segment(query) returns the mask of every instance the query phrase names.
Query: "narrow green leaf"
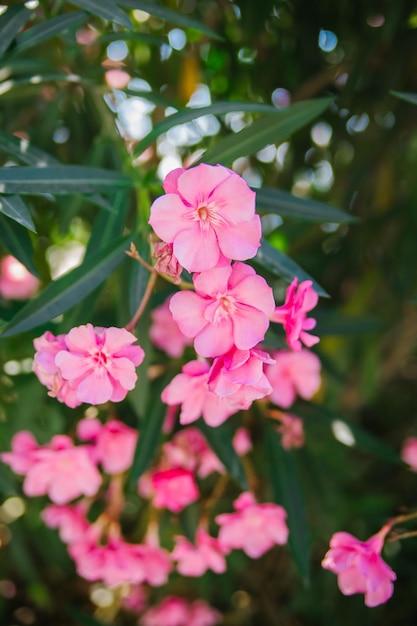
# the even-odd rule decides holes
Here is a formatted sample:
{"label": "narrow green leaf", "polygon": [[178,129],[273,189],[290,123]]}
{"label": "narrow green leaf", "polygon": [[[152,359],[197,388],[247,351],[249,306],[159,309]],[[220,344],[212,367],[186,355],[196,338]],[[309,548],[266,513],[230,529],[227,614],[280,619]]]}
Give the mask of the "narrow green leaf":
{"label": "narrow green leaf", "polygon": [[380,330],[384,325],[382,320],[368,316],[350,316],[335,312],[329,312],[315,312],[314,316],[317,321],[317,325],[313,331],[320,336],[339,335],[354,334],[352,335],[374,332]]}
{"label": "narrow green leaf", "polygon": [[291,218],[310,221],[337,223],[353,222],[357,221],[357,218],[341,210],[328,205],[324,203],[309,199],[297,197],[288,192],[267,187],[263,187],[259,189],[255,189],[256,193],[256,202],[257,208],[260,213],[272,213]]}
{"label": "narrow green leaf", "polygon": [[[68,74],[58,73],[50,74],[46,73],[44,74],[40,74],[28,76],[18,79],[12,78],[0,82],[0,96],[4,98],[10,97],[10,99],[14,101],[18,94],[21,87],[33,87],[35,92],[39,92],[39,85],[50,82],[55,83],[63,82],[66,83],[90,85],[94,85],[94,82],[78,75],[74,74]],[[31,91],[27,89],[24,95],[26,96]]]}
{"label": "narrow green leaf", "polygon": [[289,529],[289,546],[296,564],[305,584],[309,584],[310,576],[310,540],[304,500],[292,452],[286,451],[282,448],[279,436],[269,423],[265,430],[266,439],[265,444],[269,470],[275,501],[283,506],[287,513],[287,521]]}
{"label": "narrow green leaf", "polygon": [[417,94],[413,93],[402,92],[394,91],[390,91],[390,94],[406,102],[416,105],[417,103]]}
{"label": "narrow green leaf", "polygon": [[199,162],[229,165],[237,158],[253,154],[267,145],[285,140],[295,132],[308,124],[324,111],[332,101],[332,98],[323,98],[296,103],[278,111],[273,115],[266,115],[256,120],[249,126],[237,133],[226,137],[207,150],[202,156]]}
{"label": "narrow green leaf", "polygon": [[9,6],[7,10],[0,17],[0,57],[5,53],[21,28],[25,25],[30,18],[33,12],[34,11],[27,10],[23,3],[18,5]]}
{"label": "narrow green leaf", "polygon": [[163,19],[171,23],[187,28],[192,28],[209,36],[214,39],[221,40],[223,39],[214,31],[202,23],[179,12],[177,12],[162,6],[156,2],[145,0],[117,0],[117,4],[118,4],[127,8],[139,9],[159,18]]}
{"label": "narrow green leaf", "polygon": [[18,195],[0,195],[0,212],[2,213],[31,231],[36,233],[36,229],[30,212],[28,208]]}
{"label": "narrow green leaf", "polygon": [[94,255],[96,251],[106,247],[110,242],[119,238],[122,234],[126,219],[128,207],[128,201],[125,191],[118,191],[111,205],[112,212],[109,216],[107,205],[103,206],[96,219],[93,226],[87,247],[85,259],[89,258]]}
{"label": "narrow green leaf", "polygon": [[9,323],[0,337],[11,336],[36,327],[49,321],[69,309],[90,293],[109,276],[125,257],[125,251],[129,246],[131,234],[116,242],[111,242],[105,249],[100,250],[81,265],[58,279],[48,284],[38,297],[30,302],[18,312]]}
{"label": "narrow green leaf", "polygon": [[329,297],[326,291],[307,273],[294,261],[287,256],[282,252],[273,247],[267,240],[262,239],[261,244],[254,261],[276,275],[290,282],[296,277],[301,281],[308,280],[312,280],[315,291],[322,297]]}
{"label": "narrow green leaf", "polygon": [[130,487],[134,487],[138,479],[148,467],[154,456],[157,447],[160,441],[160,437],[167,407],[161,400],[160,396],[163,389],[169,382],[171,376],[165,376],[155,384],[147,411],[145,411],[144,417],[140,424],[140,433],[131,469],[129,480]]}
{"label": "narrow green leaf", "polygon": [[134,152],[134,156],[138,156],[158,138],[161,134],[166,132],[171,128],[184,123],[196,120],[200,117],[207,115],[222,115],[231,112],[237,112],[266,113],[279,114],[279,110],[272,106],[264,103],[234,102],[217,102],[206,107],[187,108],[169,116],[154,126],[152,130],[143,138],[135,148]]}
{"label": "narrow green leaf", "polygon": [[129,187],[133,184],[131,180],[117,172],[98,168],[70,165],[62,166],[35,167],[27,166],[5,167],[0,169],[0,193],[36,194],[41,193],[63,194],[72,193],[90,193],[98,191],[112,191],[122,187]]}
{"label": "narrow green leaf", "polygon": [[89,17],[86,13],[81,11],[77,11],[55,17],[32,27],[17,37],[16,46],[13,51],[16,54],[28,49],[52,38],[57,35],[62,35],[69,27],[82,24]]}
{"label": "narrow green leaf", "polygon": [[92,14],[109,21],[120,25],[130,30],[134,30],[133,24],[127,14],[118,7],[116,3],[109,0],[70,0],[70,3],[75,5],[87,11]]}
{"label": "narrow green leaf", "polygon": [[5,152],[10,155],[16,157],[24,163],[35,166],[44,167],[47,165],[60,165],[59,161],[47,153],[32,146],[29,140],[16,137],[0,130],[0,150]]}
{"label": "narrow green leaf", "polygon": [[248,490],[248,484],[246,475],[243,466],[239,457],[234,449],[232,442],[232,433],[228,424],[224,423],[216,427],[209,427],[201,418],[195,423],[206,438],[210,446],[228,471],[231,477],[240,485],[243,490]]}
{"label": "narrow green leaf", "polygon": [[91,46],[103,43],[108,43],[114,41],[141,41],[150,45],[155,45],[159,46],[165,43],[168,43],[168,39],[167,36],[160,36],[152,35],[148,33],[139,32],[135,32],[119,31],[120,32],[107,33],[99,37],[87,45],[91,45]]}
{"label": "narrow green leaf", "polygon": [[31,239],[26,229],[15,221],[9,219],[2,215],[0,215],[0,240],[9,251],[14,256],[34,275],[38,277],[39,275],[36,267],[34,263],[33,248]]}

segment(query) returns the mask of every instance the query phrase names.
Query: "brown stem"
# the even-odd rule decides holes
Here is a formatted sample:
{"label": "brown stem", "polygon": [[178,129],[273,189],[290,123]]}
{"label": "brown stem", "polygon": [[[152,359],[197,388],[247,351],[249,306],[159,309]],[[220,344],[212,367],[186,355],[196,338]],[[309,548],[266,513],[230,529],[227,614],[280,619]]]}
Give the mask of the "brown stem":
{"label": "brown stem", "polygon": [[150,275],[150,277],[146,289],[141,302],[136,312],[131,320],[124,328],[129,331],[133,331],[136,325],[144,311],[148,303],[157,279],[158,275],[154,270]]}
{"label": "brown stem", "polygon": [[395,534],[394,534],[388,537],[387,542],[392,542],[399,541],[403,539],[414,537],[417,537],[417,531],[411,531],[403,533]]}

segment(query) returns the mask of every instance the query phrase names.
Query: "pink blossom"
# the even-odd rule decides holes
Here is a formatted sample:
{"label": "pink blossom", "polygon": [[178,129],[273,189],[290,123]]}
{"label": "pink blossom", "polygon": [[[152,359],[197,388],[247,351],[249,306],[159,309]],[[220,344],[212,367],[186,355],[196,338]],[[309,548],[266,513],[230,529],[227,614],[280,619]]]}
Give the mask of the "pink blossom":
{"label": "pink blossom", "polygon": [[288,529],[285,521],[287,516],[286,512],[282,506],[270,503],[258,504],[250,492],[244,492],[233,502],[236,513],[229,513],[218,515],[215,519],[216,523],[221,527],[219,532],[218,539],[223,546],[230,549],[241,549],[252,558],[258,558],[276,544],[286,544],[288,537]]}
{"label": "pink blossom", "polygon": [[141,617],[141,626],[213,626],[221,620],[222,615],[203,600],[197,600],[191,603],[182,598],[174,596],[168,596],[159,604],[147,610]]}
{"label": "pink blossom", "polygon": [[58,352],[67,349],[65,341],[65,335],[62,334],[55,337],[50,331],[46,331],[41,337],[34,339],[35,353],[33,367],[34,372],[42,384],[46,386],[49,391],[49,395],[56,398],[71,408],[75,408],[81,404],[81,401],[77,398],[75,389],[73,389],[68,381],[64,380],[58,367],[55,362],[55,358]]}
{"label": "pink blossom", "polygon": [[197,530],[195,538],[195,545],[191,544],[187,538],[180,536],[175,536],[175,546],[171,556],[172,560],[177,561],[177,571],[184,576],[198,577],[203,575],[209,569],[217,573],[224,573],[226,570],[226,562],[224,556],[230,551],[216,539],[208,534],[203,528]]}
{"label": "pink blossom", "polygon": [[90,324],[72,328],[65,338],[67,349],[59,352],[55,358],[55,362],[65,380],[69,381],[72,387],[76,389],[76,394],[79,401],[94,404],[101,404],[108,401],[118,402],[124,399],[128,391],[134,388],[137,378],[135,368],[143,361],[144,353],[141,347],[132,345],[136,340],[135,336],[126,330],[114,327],[106,328],[94,327]]}
{"label": "pink blossom", "polygon": [[155,495],[153,503],[156,508],[166,508],[173,512],[177,513],[185,507],[198,499],[199,495],[198,489],[191,471],[181,468],[171,468],[157,471],[152,474],[152,485]]}
{"label": "pink blossom", "polygon": [[40,284],[40,281],[27,270],[25,266],[18,261],[15,257],[8,255],[3,258],[0,262],[0,296],[8,300],[25,300],[33,296]]}
{"label": "pink blossom", "polygon": [[181,281],[180,276],[182,272],[183,268],[174,254],[172,244],[161,242],[155,242],[154,247],[153,258],[156,259],[155,269],[158,273],[165,274],[173,279],[174,284],[179,284]]}
{"label": "pink blossom", "polygon": [[269,397],[276,404],[284,408],[289,408],[294,402],[297,395],[304,399],[309,399],[319,390],[321,383],[321,376],[320,374],[321,366],[319,358],[313,353],[307,350],[303,350],[300,352],[283,351],[273,352],[272,356],[275,360],[275,364],[266,366],[266,375],[272,386],[273,390]]}
{"label": "pink blossom", "polygon": [[64,505],[48,505],[42,512],[42,519],[49,528],[58,528],[61,541],[68,544],[78,541],[82,539],[89,526],[85,514],[85,504],[82,502],[71,507]]}
{"label": "pink blossom", "polygon": [[121,596],[121,605],[125,610],[130,611],[137,613],[142,612],[145,608],[147,604],[148,593],[145,587],[138,585],[134,585],[129,588],[125,593]]}
{"label": "pink blossom", "polygon": [[132,464],[138,436],[137,431],[117,420],[111,420],[103,425],[96,419],[87,419],[79,421],[77,432],[80,438],[86,440],[93,440],[92,453],[95,462],[100,463],[107,474],[117,474],[126,471]]}
{"label": "pink blossom", "polygon": [[101,484],[101,477],[91,459],[86,446],[80,446],[74,447],[71,439],[63,434],[53,437],[49,445],[40,447],[32,453],[34,462],[28,468],[23,486],[24,493],[29,496],[35,496],[48,495],[53,502],[60,505],[68,502],[81,495],[92,496],[96,494]]}
{"label": "pink blossom", "polygon": [[260,219],[255,213],[255,194],[238,174],[220,165],[201,164],[187,170],[179,168],[171,172],[164,181],[164,188],[166,195],[157,198],[151,206],[151,214],[149,222],[159,237],[167,243],[173,244],[174,254],[182,265],[190,272],[200,272],[215,267],[222,256],[228,259],[245,260],[255,256],[260,244],[261,230]]}
{"label": "pink blossom", "polygon": [[279,419],[281,423],[277,428],[277,432],[281,434],[281,442],[282,446],[286,451],[294,448],[301,448],[304,444],[304,434],[303,421],[299,418],[291,414],[281,413]]}
{"label": "pink blossom", "polygon": [[216,610],[210,606],[203,600],[196,600],[191,604],[189,618],[187,626],[213,626],[222,620],[222,615]]}
{"label": "pink blossom", "polygon": [[185,291],[174,294],[171,299],[170,308],[174,318],[181,330],[186,336],[195,338],[194,346],[198,354],[207,357],[214,357],[222,355],[231,350],[234,346],[240,350],[249,350],[264,338],[274,306],[272,290],[263,278],[257,275],[253,268],[237,261],[233,266],[219,267],[203,272],[194,277],[195,292]]}
{"label": "pink blossom", "polygon": [[234,448],[236,452],[239,456],[243,456],[252,450],[252,442],[250,438],[249,432],[246,428],[242,427],[237,429],[233,437],[232,442]]}
{"label": "pink blossom", "polygon": [[181,404],[180,423],[184,425],[195,421],[202,416],[205,422],[210,426],[217,426],[222,423],[241,408],[240,404],[233,398],[221,397],[209,390],[208,382],[210,367],[207,362],[194,360],[184,365],[182,369],[182,373],[175,376],[161,394],[162,401],[170,405]]}
{"label": "pink blossom", "polygon": [[170,297],[163,304],[155,308],[151,313],[152,322],[149,333],[151,339],[155,346],[164,351],[171,357],[181,357],[186,346],[192,345],[192,339],[184,335],[181,331],[178,325],[174,320],[169,307]]}
{"label": "pink blossom", "polygon": [[360,542],[357,538],[346,532],[338,532],[334,534],[330,542],[330,549],[326,554],[322,562],[322,567],[338,575],[338,585],[341,592],[345,595],[351,595],[357,593],[364,593],[366,606],[373,607],[386,602],[391,596],[393,592],[393,582],[396,578],[395,572],[380,557],[385,537],[390,528],[387,526],[364,542]]}
{"label": "pink blossom", "polygon": [[400,455],[402,460],[407,464],[412,471],[417,472],[417,437],[407,437],[404,441],[402,447]]}
{"label": "pink blossom", "polygon": [[181,467],[196,472],[199,477],[203,478],[214,472],[224,473],[225,469],[222,463],[208,445],[206,440],[203,435],[197,428],[191,427],[186,427],[177,432],[171,440],[164,444],[163,449],[163,457],[169,467]]}
{"label": "pink blossom", "polygon": [[130,74],[118,68],[114,68],[106,71],[105,74],[105,80],[108,86],[113,89],[124,89],[128,84],[131,78]]}
{"label": "pink blossom", "polygon": [[318,299],[318,295],[312,287],[312,281],[309,280],[301,282],[298,286],[298,279],[294,278],[293,283],[287,288],[285,304],[276,308],[270,320],[282,324],[286,333],[287,341],[289,346],[292,350],[299,351],[302,349],[302,341],[308,348],[319,342],[319,338],[306,332],[313,329],[316,325],[316,321],[312,318],[307,318],[307,313],[317,305]]}
{"label": "pink blossom", "polygon": [[20,431],[13,436],[11,443],[12,451],[1,453],[0,458],[5,464],[9,465],[14,472],[18,474],[25,475],[36,462],[36,456],[34,453],[40,448],[35,438],[31,432],[27,431]]}

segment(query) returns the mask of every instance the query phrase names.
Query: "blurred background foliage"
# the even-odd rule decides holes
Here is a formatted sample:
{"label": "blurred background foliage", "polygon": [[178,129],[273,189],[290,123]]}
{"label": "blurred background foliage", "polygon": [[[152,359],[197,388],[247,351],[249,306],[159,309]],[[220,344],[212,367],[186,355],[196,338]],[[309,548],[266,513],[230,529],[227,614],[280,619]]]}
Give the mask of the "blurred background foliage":
{"label": "blurred background foliage", "polygon": [[[127,231],[144,231],[151,200],[162,191],[160,182],[168,170],[197,158],[221,136],[244,129],[259,113],[233,112],[202,117],[170,129],[141,153],[138,143],[169,114],[191,107],[230,101],[263,103],[280,108],[312,97],[335,96],[329,108],[290,139],[237,159],[232,165],[253,187],[268,186],[339,207],[359,219],[353,223],[311,222],[271,215],[263,218],[270,243],[296,261],[330,294],[330,300],[321,299],[317,317],[321,342],[318,348],[325,374],[319,400],[327,409],[315,412],[302,404],[294,410],[304,417],[308,443],[294,455],[305,499],[312,541],[312,577],[305,586],[288,553],[280,548],[253,562],[236,555],[222,578],[208,575],[196,582],[198,593],[226,612],[225,624],[318,625],[414,624],[417,619],[414,599],[417,551],[415,540],[389,544],[384,555],[398,574],[394,596],[383,608],[365,609],[362,597],[346,598],[339,593],[334,576],[321,570],[320,562],[332,533],[344,529],[365,539],[404,507],[415,507],[415,477],[397,460],[401,441],[415,430],[417,359],[416,277],[417,257],[417,107],[391,92],[417,93],[417,6],[416,2],[299,0],[175,0],[158,3],[180,16],[174,22],[134,9],[135,2],[118,2],[118,9],[132,20],[133,30],[82,11],[62,34],[25,47],[25,33],[33,25],[83,9],[85,3],[53,1],[28,4],[31,13],[20,34],[4,47],[0,70],[0,127],[62,163],[113,169],[133,178],[136,193],[110,193],[110,203],[119,208],[116,216],[80,195],[25,195],[38,234],[29,234],[35,264],[45,284],[78,263],[85,252],[95,254]],[[4,625],[134,624],[136,619],[123,614],[113,619],[111,609],[76,574],[57,536],[40,523],[40,502],[22,500],[19,482],[1,465],[0,551],[0,617]],[[81,411],[71,411],[52,401],[31,373],[32,340],[50,324],[0,341],[3,372],[0,379],[1,450],[9,449],[11,434],[27,427],[42,441],[72,428]],[[77,323],[126,324],[143,291],[143,277],[127,258],[101,289],[54,323],[57,333]],[[132,425],[144,411],[147,390],[141,388],[120,416]],[[261,426],[251,423],[252,433],[259,445],[253,461],[261,476],[267,475]],[[10,321],[23,305],[1,301],[0,318]],[[21,162],[0,147],[2,165]],[[219,38],[186,24],[195,18]],[[122,74],[108,74],[109,70],[121,70],[129,75],[124,85]],[[97,236],[108,227],[108,239]],[[154,295],[157,303],[167,291]],[[276,291],[284,295],[284,281]],[[146,330],[138,340],[146,344]]]}

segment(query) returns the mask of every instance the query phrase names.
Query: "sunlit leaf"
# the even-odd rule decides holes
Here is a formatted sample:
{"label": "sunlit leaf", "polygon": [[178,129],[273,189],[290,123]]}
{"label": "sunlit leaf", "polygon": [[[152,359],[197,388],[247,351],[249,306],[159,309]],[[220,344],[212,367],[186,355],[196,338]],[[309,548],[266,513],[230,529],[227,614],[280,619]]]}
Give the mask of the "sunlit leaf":
{"label": "sunlit leaf", "polygon": [[417,103],[417,94],[413,93],[403,92],[394,91],[390,91],[391,95],[392,95],[406,102],[416,105]]}
{"label": "sunlit leaf", "polygon": [[235,134],[230,135],[219,141],[205,152],[199,161],[204,163],[229,165],[237,158],[253,154],[267,145],[285,140],[295,132],[308,124],[328,108],[333,99],[328,97],[296,103],[278,111],[273,115],[266,115],[257,119],[249,126]]}
{"label": "sunlit leaf", "polygon": [[0,212],[33,232],[37,231],[33,222],[31,214],[28,208],[18,195],[0,195]]}
{"label": "sunlit leaf", "polygon": [[92,256],[80,266],[47,285],[39,295],[20,310],[3,331],[1,337],[11,336],[38,326],[45,323],[69,309],[90,293],[109,276],[125,257],[125,251],[129,246],[131,234],[116,242],[112,243]]}
{"label": "sunlit leaf", "polygon": [[232,442],[232,438],[233,434],[228,424],[224,423],[216,427],[210,427],[200,418],[196,424],[207,440],[210,446],[228,471],[230,475],[241,487],[244,491],[248,489],[248,484],[245,472],[243,466],[239,457],[234,449]]}
{"label": "sunlit leaf", "polygon": [[38,277],[38,271],[34,263],[32,242],[26,228],[25,228],[15,221],[13,221],[0,214],[0,240],[4,246],[8,249],[10,253],[14,256],[34,275]]}
{"label": "sunlit leaf", "polygon": [[337,223],[354,222],[357,218],[341,210],[320,202],[306,198],[300,198],[288,192],[265,187],[256,190],[256,202],[257,208],[260,213],[272,213],[291,218],[310,221]]}
{"label": "sunlit leaf", "polygon": [[310,540],[304,500],[292,452],[283,450],[279,436],[272,427],[268,424],[265,430],[266,438],[265,444],[268,463],[268,467],[276,503],[282,505],[287,513],[287,522],[289,529],[289,545],[296,564],[305,584],[308,584],[310,577]]}
{"label": "sunlit leaf", "polygon": [[118,4],[127,8],[138,9],[148,13],[154,16],[165,20],[169,22],[185,28],[192,28],[201,32],[217,40],[222,40],[222,38],[214,31],[209,28],[204,24],[184,14],[167,8],[158,3],[145,0],[117,0]]}
{"label": "sunlit leaf", "polygon": [[0,16],[0,57],[5,53],[20,30],[27,22],[30,18],[33,12],[27,9],[23,3],[10,6],[8,7],[7,11]]}
{"label": "sunlit leaf", "polygon": [[294,261],[282,252],[273,247],[267,240],[262,239],[261,244],[254,261],[266,269],[280,277],[290,282],[296,277],[301,281],[308,280],[312,280],[315,291],[322,297],[329,297],[326,291],[306,272]]}
{"label": "sunlit leaf", "polygon": [[84,12],[76,11],[55,17],[32,27],[17,37],[16,46],[13,51],[15,54],[28,49],[50,39],[57,35],[62,35],[69,27],[82,24],[89,16]]}
{"label": "sunlit leaf", "polygon": [[132,186],[132,180],[118,173],[118,172],[96,168],[73,165],[47,167],[6,167],[0,169],[0,193],[7,193],[31,194],[44,193],[60,194],[75,193],[91,193],[97,191],[113,191],[120,187],[127,187]]}
{"label": "sunlit leaf", "polygon": [[161,134],[166,132],[171,128],[181,124],[195,120],[202,116],[209,115],[222,115],[231,112],[247,112],[258,113],[267,112],[275,114],[280,112],[272,106],[263,103],[233,102],[217,102],[208,106],[192,108],[187,108],[169,116],[154,126],[152,130],[143,138],[135,148],[134,155],[137,156],[153,143]]}
{"label": "sunlit leaf", "polygon": [[131,30],[134,28],[130,19],[125,12],[118,7],[116,3],[109,0],[71,0],[70,3],[95,15],[111,22],[113,22]]}

